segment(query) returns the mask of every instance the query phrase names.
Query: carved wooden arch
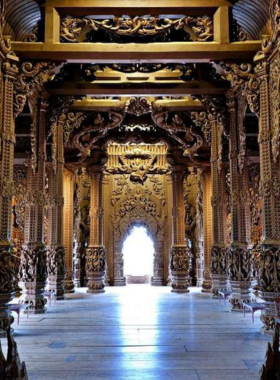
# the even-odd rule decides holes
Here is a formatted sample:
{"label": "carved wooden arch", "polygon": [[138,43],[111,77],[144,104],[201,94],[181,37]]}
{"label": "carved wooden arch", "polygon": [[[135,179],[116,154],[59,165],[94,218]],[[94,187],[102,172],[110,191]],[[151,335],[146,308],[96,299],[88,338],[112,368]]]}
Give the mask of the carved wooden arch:
{"label": "carved wooden arch", "polygon": [[113,223],[114,228],[113,232],[114,246],[114,283],[121,282],[125,283],[125,280],[123,270],[123,257],[122,253],[123,243],[134,225],[144,225],[147,229],[149,235],[152,239],[154,243],[154,262],[152,284],[155,277],[157,280],[157,284],[163,283],[164,257],[163,251],[164,239],[164,232],[167,215],[161,203],[159,198],[150,192],[147,192],[146,188],[141,186],[137,186],[130,192],[123,191],[123,195],[117,201],[114,206]]}

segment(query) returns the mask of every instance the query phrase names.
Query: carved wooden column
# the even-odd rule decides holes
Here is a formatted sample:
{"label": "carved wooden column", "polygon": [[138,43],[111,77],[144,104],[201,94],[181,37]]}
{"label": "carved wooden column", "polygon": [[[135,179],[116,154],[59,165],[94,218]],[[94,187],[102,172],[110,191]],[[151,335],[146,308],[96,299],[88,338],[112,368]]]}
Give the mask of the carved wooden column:
{"label": "carved wooden column", "polygon": [[188,288],[189,284],[189,251],[186,245],[185,238],[185,218],[184,195],[184,176],[185,178],[184,168],[179,166],[177,167],[173,167],[172,178],[172,196],[173,200],[172,221],[172,241],[170,265],[171,265],[172,292],[189,292]]}
{"label": "carved wooden column", "polygon": [[102,179],[103,175],[100,167],[92,167],[90,172],[91,184],[91,192],[90,215],[90,242],[88,250],[87,248],[86,268],[88,283],[88,293],[99,293],[104,292],[104,279],[106,267],[106,255],[105,248],[103,244],[103,218],[102,195]]}
{"label": "carved wooden column", "polygon": [[151,285],[154,286],[162,286],[163,284],[163,257],[164,245],[162,241],[159,241],[154,243],[154,247],[155,253],[154,251],[153,270],[153,275],[151,278]]}
{"label": "carved wooden column", "polygon": [[19,284],[23,291],[22,300],[30,305],[28,312],[35,313],[42,313],[46,312],[45,305],[46,302],[42,294],[46,285],[47,275],[47,264],[46,248],[44,244],[44,218],[45,196],[45,180],[46,158],[46,143],[45,139],[46,121],[46,114],[48,107],[48,102],[43,99],[39,99],[33,111],[33,122],[38,130],[38,156],[29,159],[27,171],[27,187],[25,207],[25,215],[24,232],[25,240],[22,251],[19,272],[20,283]]}
{"label": "carved wooden column", "polygon": [[221,152],[222,138],[222,130],[223,126],[218,113],[214,112],[209,115],[211,126],[211,167],[212,189],[212,202],[213,224],[213,243],[211,251],[211,277],[213,281],[212,293],[214,297],[218,297],[218,291],[227,288],[227,282],[228,278],[227,271],[227,259],[228,247],[226,243],[226,231],[227,209],[226,178],[226,172],[224,164],[222,162]]}
{"label": "carved wooden column", "polygon": [[63,242],[65,249],[66,275],[64,282],[65,293],[74,293],[73,270],[73,235],[74,213],[74,173],[65,168],[64,167],[63,178],[63,197],[64,201],[63,216]]}
{"label": "carved wooden column", "polygon": [[18,70],[13,61],[13,56],[5,62],[0,62],[0,133],[1,139],[0,144],[0,328],[6,331],[9,327],[12,319],[8,310],[7,305],[14,295],[14,290],[13,286],[14,276],[13,265],[11,261],[11,224],[12,208],[13,186],[13,170],[14,152],[15,136],[14,105],[14,84]]}
{"label": "carved wooden column", "polygon": [[260,84],[260,109],[259,132],[260,157],[261,179],[260,187],[262,199],[263,237],[261,257],[260,258],[260,282],[261,290],[260,294],[261,298],[267,302],[265,311],[261,317],[263,324],[263,332],[270,333],[274,326],[274,318],[275,314],[274,303],[275,298],[280,298],[280,195],[280,171],[279,148],[279,128],[280,123],[279,116],[279,65],[280,63],[279,52],[273,56],[269,66],[264,56],[259,56],[255,70]]}
{"label": "carved wooden column", "polygon": [[227,101],[230,121],[230,150],[229,154],[230,166],[231,202],[231,243],[228,262],[229,272],[229,277],[232,290],[232,295],[230,301],[232,311],[243,311],[242,304],[243,301],[252,302],[251,290],[252,268],[251,252],[250,248],[251,216],[249,198],[249,172],[246,163],[246,137],[244,129],[244,122],[247,105],[247,98],[240,92],[236,95],[231,91],[227,93],[228,103]]}
{"label": "carved wooden column", "polygon": [[212,195],[211,176],[211,172],[205,172],[201,174],[202,178],[203,194],[203,236],[204,264],[203,277],[202,288],[202,292],[211,292],[212,287],[211,270],[210,272],[211,260],[211,249],[213,241],[212,222],[212,210],[211,203]]}
{"label": "carved wooden column", "polygon": [[49,205],[48,216],[49,222],[48,271],[48,287],[50,291],[56,291],[58,299],[64,299],[64,280],[66,271],[65,270],[65,249],[63,245],[63,178],[64,156],[63,133],[63,129],[65,118],[64,114],[58,118],[56,125],[55,123],[56,132],[55,130],[56,144],[55,165],[50,169],[49,176]]}

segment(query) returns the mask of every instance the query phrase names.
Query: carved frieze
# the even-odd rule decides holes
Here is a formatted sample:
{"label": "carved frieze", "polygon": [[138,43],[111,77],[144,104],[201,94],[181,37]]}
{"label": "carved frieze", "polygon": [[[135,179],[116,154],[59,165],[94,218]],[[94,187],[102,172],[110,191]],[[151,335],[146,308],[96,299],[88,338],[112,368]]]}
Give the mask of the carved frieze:
{"label": "carved frieze", "polygon": [[74,43],[81,42],[102,42],[96,38],[95,32],[102,31],[114,42],[114,38],[119,37],[116,41],[122,41],[122,38],[128,37],[132,40],[138,37],[146,38],[153,42],[153,38],[158,36],[163,38],[163,40],[170,40],[170,32],[181,30],[185,33],[185,39],[196,41],[210,41],[213,37],[213,19],[207,16],[201,17],[196,17],[186,16],[179,19],[162,18],[153,16],[119,17],[116,16],[112,18],[103,20],[92,19],[65,18],[61,20],[60,38],[62,42]]}
{"label": "carved frieze", "polygon": [[231,281],[250,281],[252,277],[252,255],[251,251],[246,247],[242,247],[238,246],[234,247],[232,245],[228,252],[229,255],[228,260],[229,276]]}
{"label": "carved frieze", "polygon": [[170,267],[171,271],[179,271],[177,272],[184,271],[182,272],[190,270],[189,269],[189,249],[186,247],[180,247],[172,246],[171,250],[170,259]]}
{"label": "carved frieze", "polygon": [[104,248],[105,247],[89,247],[87,250],[87,256],[86,269],[87,273],[94,272],[98,273],[103,272],[105,272],[106,262],[106,252]]}
{"label": "carved frieze", "polygon": [[222,247],[215,245],[214,244],[211,250],[211,274],[214,275],[227,275],[228,273],[228,252],[229,248],[227,247]]}

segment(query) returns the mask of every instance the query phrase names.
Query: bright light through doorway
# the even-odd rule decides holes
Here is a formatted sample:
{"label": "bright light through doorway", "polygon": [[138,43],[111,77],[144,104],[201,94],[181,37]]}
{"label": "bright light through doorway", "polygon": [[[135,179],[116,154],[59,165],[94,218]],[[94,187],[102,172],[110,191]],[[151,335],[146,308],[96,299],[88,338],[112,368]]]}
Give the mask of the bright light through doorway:
{"label": "bright light through doorway", "polygon": [[124,271],[124,275],[137,276],[145,276],[147,275],[152,276],[153,270],[153,264],[154,248],[153,243],[151,239],[148,235],[145,227],[139,227],[135,226],[125,241],[123,247]]}

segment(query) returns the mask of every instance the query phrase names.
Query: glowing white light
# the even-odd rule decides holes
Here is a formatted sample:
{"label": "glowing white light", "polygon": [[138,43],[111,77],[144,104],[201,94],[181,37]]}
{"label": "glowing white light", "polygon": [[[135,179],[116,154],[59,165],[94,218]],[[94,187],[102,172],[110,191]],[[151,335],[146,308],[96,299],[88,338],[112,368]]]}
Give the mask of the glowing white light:
{"label": "glowing white light", "polygon": [[154,247],[152,241],[148,235],[145,227],[134,227],[132,231],[125,241],[123,247],[124,269],[124,275],[139,276],[143,276],[147,275],[151,276],[153,272],[153,265]]}

